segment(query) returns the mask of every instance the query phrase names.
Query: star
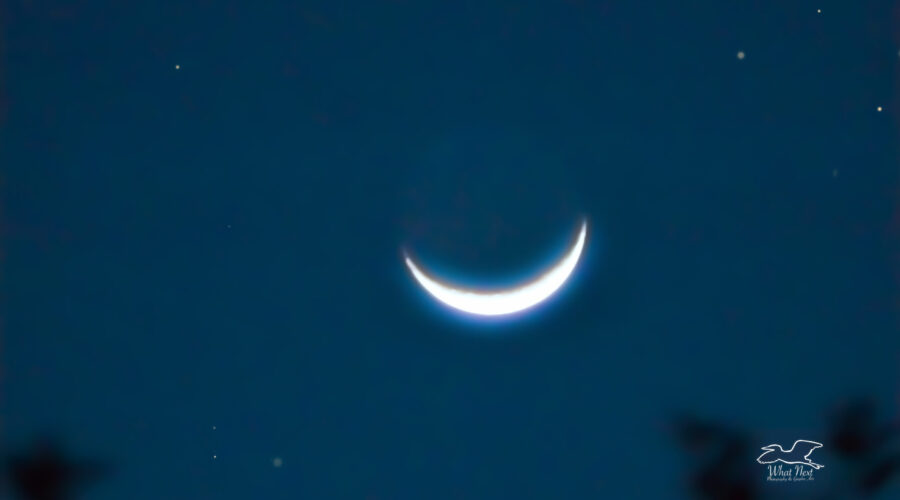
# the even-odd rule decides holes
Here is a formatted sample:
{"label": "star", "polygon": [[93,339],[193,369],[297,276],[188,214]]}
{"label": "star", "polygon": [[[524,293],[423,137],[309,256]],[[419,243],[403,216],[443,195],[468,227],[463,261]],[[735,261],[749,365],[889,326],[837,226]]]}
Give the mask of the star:
{"label": "star", "polygon": [[832,173],[833,177],[837,177],[838,175],[838,169],[834,168]]}
{"label": "star", "polygon": [[745,58],[745,54],[743,51],[739,51],[737,54],[737,59],[742,60]]}
{"label": "star", "polygon": [[822,10],[821,12],[821,9],[817,9],[817,13],[821,14]]}
{"label": "star", "polygon": [[283,462],[281,458],[279,457],[275,457],[273,460],[273,466],[277,468],[279,468],[282,466]]}
{"label": "star", "polygon": [[217,459],[217,455],[214,454],[212,457],[214,460]]}
{"label": "star", "polygon": [[880,106],[878,106],[877,109],[878,112],[882,112],[883,108]]}
{"label": "star", "polygon": [[175,64],[174,68],[177,70],[181,69],[180,68],[180,65],[179,64]]}
{"label": "star", "polygon": [[212,430],[216,430],[216,426],[212,426]]}

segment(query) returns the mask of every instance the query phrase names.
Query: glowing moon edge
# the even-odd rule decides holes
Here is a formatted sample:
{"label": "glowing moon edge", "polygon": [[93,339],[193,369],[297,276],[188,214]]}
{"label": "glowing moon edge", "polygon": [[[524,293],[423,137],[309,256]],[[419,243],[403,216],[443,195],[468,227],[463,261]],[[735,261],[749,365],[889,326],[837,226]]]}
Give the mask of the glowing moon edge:
{"label": "glowing moon edge", "polygon": [[583,220],[576,242],[565,255],[555,264],[536,278],[516,287],[489,292],[463,288],[436,280],[420,269],[408,254],[404,253],[405,263],[414,278],[422,288],[438,301],[454,309],[478,316],[504,316],[524,311],[542,303],[556,292],[566,283],[578,264],[584,249],[587,232],[587,220]]}

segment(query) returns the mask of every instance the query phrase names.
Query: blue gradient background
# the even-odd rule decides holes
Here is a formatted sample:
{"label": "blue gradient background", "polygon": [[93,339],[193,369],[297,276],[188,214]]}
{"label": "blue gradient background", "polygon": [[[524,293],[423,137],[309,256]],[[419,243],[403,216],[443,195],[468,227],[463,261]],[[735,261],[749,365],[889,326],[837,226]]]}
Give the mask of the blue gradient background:
{"label": "blue gradient background", "polygon": [[[42,432],[59,433],[73,453],[109,459],[117,470],[85,495],[93,499],[502,498],[686,498],[687,463],[664,428],[673,411],[687,410],[749,430],[764,444],[822,439],[827,407],[858,392],[873,393],[893,416],[898,411],[898,293],[897,12],[892,2],[578,2],[78,2],[10,0],[3,8],[2,120],[3,264],[2,412],[5,449],[16,448]],[[530,275],[567,243],[582,214],[593,222],[585,265],[556,301],[498,335],[445,314],[415,287],[402,263],[402,247],[411,248],[429,267],[491,282]],[[816,485],[772,485],[788,498],[840,484],[843,471],[824,447]]]}

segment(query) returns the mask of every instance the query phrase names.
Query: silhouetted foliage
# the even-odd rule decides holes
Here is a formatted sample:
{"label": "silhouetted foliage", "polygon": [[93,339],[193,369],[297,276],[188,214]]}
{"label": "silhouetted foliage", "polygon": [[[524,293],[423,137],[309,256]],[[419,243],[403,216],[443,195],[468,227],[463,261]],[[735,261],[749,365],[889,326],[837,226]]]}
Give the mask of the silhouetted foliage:
{"label": "silhouetted foliage", "polygon": [[[867,498],[880,494],[889,483],[900,475],[900,422],[896,419],[884,421],[879,418],[877,404],[869,398],[857,398],[839,407],[830,414],[825,447],[844,462],[843,469],[849,473],[849,481],[836,481],[835,491],[827,492],[816,500],[830,500],[840,498]],[[760,485],[755,453],[759,443],[752,443],[749,435],[726,426],[697,417],[684,416],[674,419],[673,430],[680,447],[697,460],[689,481],[690,487],[696,498],[712,500],[750,500],[763,498]]]}
{"label": "silhouetted foliage", "polygon": [[698,498],[713,500],[750,500],[759,498],[755,479],[749,466],[753,461],[749,440],[745,435],[727,427],[695,417],[683,416],[675,419],[673,427],[676,438],[682,447],[697,459],[699,463],[689,481],[692,490]]}
{"label": "silhouetted foliage", "polygon": [[834,411],[830,419],[829,434],[829,443],[840,458],[846,462],[852,474],[854,485],[860,495],[868,497],[878,493],[900,474],[900,452],[897,441],[900,428],[896,419],[892,421],[880,421],[877,404],[869,398],[858,398],[840,406]]}
{"label": "silhouetted foliage", "polygon": [[77,489],[100,478],[108,473],[108,468],[97,462],[84,460],[74,461],[65,457],[57,443],[51,439],[42,439],[35,442],[27,453],[10,457],[6,464],[8,480],[14,493],[24,500],[62,500],[73,498]]}
{"label": "silhouetted foliage", "polygon": [[877,444],[877,439],[875,429],[875,405],[873,401],[866,399],[853,401],[841,407],[832,418],[829,436],[830,444],[836,454],[845,458],[857,458],[867,456]]}
{"label": "silhouetted foliage", "polygon": [[866,469],[859,479],[859,486],[863,493],[868,496],[872,495],[880,491],[892,479],[900,473],[900,454],[895,454],[877,461]]}

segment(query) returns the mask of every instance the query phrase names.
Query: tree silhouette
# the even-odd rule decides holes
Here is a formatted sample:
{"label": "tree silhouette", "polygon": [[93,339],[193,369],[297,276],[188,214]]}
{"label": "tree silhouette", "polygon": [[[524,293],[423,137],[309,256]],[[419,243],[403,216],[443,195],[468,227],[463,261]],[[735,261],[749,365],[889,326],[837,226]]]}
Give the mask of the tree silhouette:
{"label": "tree silhouette", "polygon": [[[859,397],[837,407],[828,417],[826,448],[843,462],[843,469],[849,472],[849,482],[842,483],[816,500],[830,500],[840,498],[868,498],[876,495],[900,475],[900,422],[896,419],[885,421],[880,420],[875,402],[871,398]],[[708,500],[754,500],[762,498],[754,453],[756,446],[747,433],[695,416],[681,416],[673,419],[674,435],[681,448],[696,460],[697,464],[690,476],[689,485],[696,498]]]}
{"label": "tree silhouette", "polygon": [[889,482],[900,474],[900,451],[897,440],[900,429],[896,418],[892,421],[879,421],[878,408],[871,398],[857,398],[837,407],[831,416],[829,425],[828,442],[838,456],[846,465],[851,474],[853,484],[858,494],[864,497],[870,497],[881,491]]}
{"label": "tree silhouette", "polygon": [[108,474],[108,468],[98,462],[83,460],[75,461],[66,457],[55,440],[44,438],[35,441],[27,453],[11,456],[6,463],[7,475],[13,492],[23,500],[64,500],[73,498],[78,489]]}
{"label": "tree silhouette", "polygon": [[756,481],[748,464],[754,463],[748,437],[741,433],[722,425],[696,417],[688,416],[681,416],[674,420],[673,429],[677,440],[684,449],[698,461],[699,465],[691,475],[689,482],[691,489],[698,498],[713,500],[753,500],[759,498],[759,494]]}

